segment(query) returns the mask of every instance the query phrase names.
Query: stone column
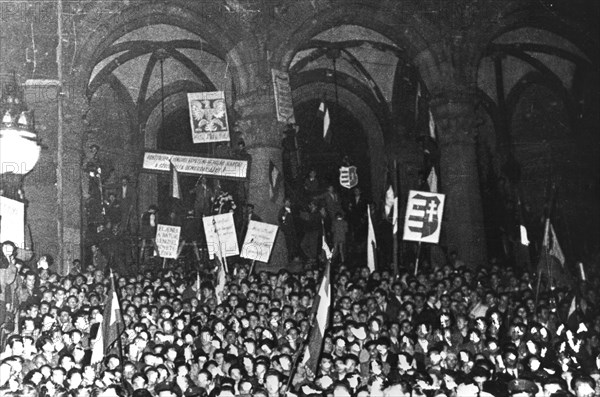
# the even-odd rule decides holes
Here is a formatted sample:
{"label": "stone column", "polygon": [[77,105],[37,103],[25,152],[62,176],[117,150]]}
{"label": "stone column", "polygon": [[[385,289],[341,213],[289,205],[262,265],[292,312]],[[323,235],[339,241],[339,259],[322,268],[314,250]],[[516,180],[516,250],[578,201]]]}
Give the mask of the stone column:
{"label": "stone column", "polygon": [[[263,221],[272,224],[278,225],[278,212],[283,205],[284,191],[281,143],[283,126],[276,120],[274,96],[269,89],[260,89],[237,97],[234,106],[239,117],[235,125],[242,134],[241,138],[245,140],[247,152],[251,155],[248,185],[249,192],[248,202],[255,205],[255,213],[261,217]],[[287,256],[287,251],[283,234],[279,231],[270,259],[268,268],[265,270],[275,271],[288,265]],[[280,175],[279,188],[275,197],[271,200],[269,185],[269,165],[271,161],[278,168]]]}
{"label": "stone column", "polygon": [[486,244],[481,197],[479,182],[476,148],[475,113],[474,108],[475,96],[469,93],[460,92],[436,97],[430,103],[438,131],[438,142],[441,153],[440,163],[441,183],[441,192],[446,194],[443,229],[447,245],[450,250],[456,249],[459,258],[471,267],[487,264],[486,255]]}

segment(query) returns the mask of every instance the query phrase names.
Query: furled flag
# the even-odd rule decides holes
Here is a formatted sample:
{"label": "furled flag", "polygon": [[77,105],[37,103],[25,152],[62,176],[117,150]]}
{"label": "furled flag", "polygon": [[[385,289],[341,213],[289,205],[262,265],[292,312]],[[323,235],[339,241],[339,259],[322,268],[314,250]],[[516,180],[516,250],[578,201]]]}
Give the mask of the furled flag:
{"label": "furled flag", "polygon": [[325,239],[325,235],[323,233],[322,240],[322,248],[325,253],[325,254],[327,261],[330,261],[332,257],[332,252],[329,247]]}
{"label": "furled flag", "polygon": [[103,314],[103,319],[95,339],[93,343],[93,347],[91,359],[91,364],[95,364],[101,362],[108,353],[113,344],[118,340],[125,329],[125,324],[123,319],[117,294],[112,269],[110,272],[111,288],[106,301]]}
{"label": "furled flag", "polygon": [[319,113],[323,119],[323,137],[326,142],[330,142],[331,135],[330,132],[330,116],[329,111],[324,101],[322,101],[319,107]]}
{"label": "furled flag", "polygon": [[319,359],[322,349],[325,332],[328,325],[329,313],[331,302],[330,262],[326,266],[319,290],[317,307],[316,318],[316,324],[313,325],[310,337],[306,346],[303,359],[301,364],[314,373],[317,373],[317,368]]}
{"label": "furled flag", "polygon": [[438,179],[437,174],[435,170],[435,167],[432,167],[427,179],[428,184],[429,186],[430,192],[434,193],[438,193]]}
{"label": "furled flag", "polygon": [[435,121],[432,113],[430,109],[428,113],[429,117],[429,127],[430,137],[434,140],[436,140],[435,125]]}
{"label": "furled flag", "polygon": [[388,219],[393,210],[395,200],[395,196],[393,187],[390,183],[389,187],[386,192],[385,197],[385,214]]}
{"label": "furled flag", "polygon": [[546,219],[545,232],[543,242],[543,246],[547,251],[550,256],[555,258],[564,268],[565,262],[565,257],[557,239],[556,234],[552,225],[549,219]]}
{"label": "furled flag", "polygon": [[276,165],[269,159],[269,176],[268,174],[269,182],[269,194],[271,201],[275,201],[277,199],[279,188],[281,176],[280,172]]}
{"label": "furled flag", "polygon": [[179,180],[179,173],[173,163],[170,161],[171,183],[171,197],[178,199],[181,199],[181,192]]}
{"label": "furled flag", "polygon": [[394,203],[392,220],[393,228],[393,234],[396,235],[398,231],[398,197],[397,195],[394,199]]}
{"label": "furled flag", "polygon": [[373,272],[375,271],[375,256],[376,242],[375,233],[371,217],[370,205],[367,206],[368,216],[368,227],[367,250],[367,264],[370,271]]}
{"label": "furled flag", "polygon": [[217,284],[215,288],[215,293],[217,301],[217,304],[221,304],[223,300],[223,295],[225,288],[226,280],[225,269],[222,262],[221,258],[219,256],[215,256],[218,265],[217,276]]}
{"label": "furled flag", "polygon": [[421,94],[421,86],[419,80],[417,83],[417,87],[415,97],[415,123],[417,123],[419,114],[419,105]]}
{"label": "furled flag", "polygon": [[520,227],[520,236],[521,244],[525,246],[529,246],[530,242],[528,238],[528,234],[525,225],[521,224]]}
{"label": "furled flag", "polygon": [[198,299],[202,298],[201,297],[201,286],[200,277],[200,273],[201,272],[197,271],[196,284],[196,294]]}

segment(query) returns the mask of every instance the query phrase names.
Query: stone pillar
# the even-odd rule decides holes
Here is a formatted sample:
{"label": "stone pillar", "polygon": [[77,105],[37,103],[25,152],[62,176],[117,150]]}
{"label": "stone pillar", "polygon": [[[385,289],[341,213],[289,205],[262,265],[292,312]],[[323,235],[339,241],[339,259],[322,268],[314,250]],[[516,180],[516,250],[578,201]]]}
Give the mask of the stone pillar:
{"label": "stone pillar", "polygon": [[[242,132],[241,138],[245,141],[247,150],[251,157],[248,185],[249,191],[248,202],[255,205],[255,213],[261,217],[264,222],[278,225],[278,212],[283,205],[284,191],[281,143],[283,126],[278,123],[275,113],[275,103],[273,95],[268,89],[252,91],[250,94],[237,96],[234,106],[239,116],[235,126]],[[275,271],[288,265],[284,236],[280,231],[277,236],[267,270]],[[281,181],[276,196],[271,200],[269,185],[269,167],[270,161],[279,169]]]}
{"label": "stone pillar", "polygon": [[441,153],[440,163],[441,183],[441,192],[446,194],[443,230],[448,248],[458,252],[458,257],[470,267],[487,264],[486,255],[486,244],[481,197],[479,182],[476,148],[475,113],[474,108],[475,96],[468,93],[459,93],[450,95],[442,95],[432,100],[430,106],[435,119],[438,132],[438,142]]}

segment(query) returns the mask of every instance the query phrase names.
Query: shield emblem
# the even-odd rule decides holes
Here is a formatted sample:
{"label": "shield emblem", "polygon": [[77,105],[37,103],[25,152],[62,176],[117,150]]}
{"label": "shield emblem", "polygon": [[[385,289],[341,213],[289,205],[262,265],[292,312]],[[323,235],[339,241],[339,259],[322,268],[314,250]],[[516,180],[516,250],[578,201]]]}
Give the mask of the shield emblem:
{"label": "shield emblem", "polygon": [[347,189],[351,189],[358,184],[358,180],[357,169],[355,166],[351,166],[347,167],[343,166],[344,167],[340,167],[340,185]]}

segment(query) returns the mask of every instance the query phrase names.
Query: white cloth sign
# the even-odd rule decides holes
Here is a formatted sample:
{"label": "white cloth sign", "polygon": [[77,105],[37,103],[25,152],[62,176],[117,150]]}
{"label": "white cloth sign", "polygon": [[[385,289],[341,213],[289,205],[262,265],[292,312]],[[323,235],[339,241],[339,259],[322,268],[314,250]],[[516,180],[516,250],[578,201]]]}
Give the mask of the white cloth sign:
{"label": "white cloth sign", "polygon": [[240,160],[217,158],[182,155],[154,152],[144,152],[143,169],[150,171],[170,172],[170,164],[172,163],[176,170],[181,173],[232,178],[247,178],[248,165],[248,161],[244,160]]}
{"label": "white cloth sign", "polygon": [[13,242],[17,247],[22,249],[25,248],[25,230],[24,203],[4,197],[0,197],[0,215],[1,219],[0,230],[0,243],[8,240]]}
{"label": "white cloth sign", "polygon": [[158,252],[160,257],[165,258],[169,258],[176,259],[179,243],[181,228],[180,226],[174,226],[158,224],[157,229],[156,240],[155,240],[158,247]]}
{"label": "white cloth sign", "polygon": [[406,213],[403,240],[432,243],[438,244],[441,228],[445,195],[436,193],[416,191],[411,190],[409,194]]}
{"label": "white cloth sign", "polygon": [[232,256],[239,255],[239,250],[236,232],[233,217],[233,213],[229,212],[230,213],[221,214],[213,216],[203,217],[203,221],[205,233],[210,259],[214,259],[215,252],[219,256],[223,256],[227,257]]}
{"label": "white cloth sign", "polygon": [[248,228],[242,248],[240,257],[244,258],[267,263],[269,259],[278,229],[278,226],[251,220],[249,223]]}
{"label": "white cloth sign", "polygon": [[188,101],[193,143],[203,143],[225,141],[230,141],[226,104],[223,91],[216,91],[214,92],[188,93]]}

